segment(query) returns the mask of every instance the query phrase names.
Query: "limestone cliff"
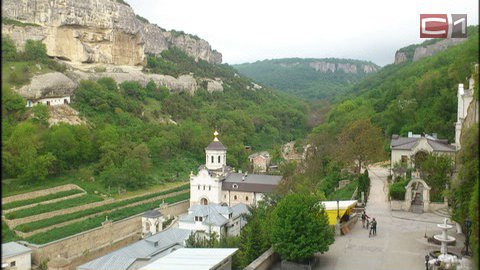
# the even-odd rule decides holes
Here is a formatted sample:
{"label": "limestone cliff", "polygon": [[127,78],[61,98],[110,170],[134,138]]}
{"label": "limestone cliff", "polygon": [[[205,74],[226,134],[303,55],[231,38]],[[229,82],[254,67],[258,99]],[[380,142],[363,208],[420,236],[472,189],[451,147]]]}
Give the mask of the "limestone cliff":
{"label": "limestone cliff", "polygon": [[174,46],[178,47],[197,60],[201,59],[211,63],[219,64],[222,60],[221,54],[211,48],[207,41],[198,38],[181,32],[167,31],[155,25],[139,20],[136,16],[131,7],[113,0],[84,0],[80,1],[68,0],[3,0],[2,5],[2,17],[38,26],[26,26],[6,24],[2,23],[2,33],[10,36],[19,48],[22,48],[24,43],[27,39],[40,40],[46,44],[47,52],[50,56],[74,62],[89,63],[99,63],[119,65],[141,65],[145,63],[146,54],[158,54],[167,49]]}
{"label": "limestone cliff", "polygon": [[360,70],[365,73],[369,73],[374,72],[378,70],[378,67],[374,65],[366,64],[339,63],[330,62],[324,61],[314,61],[309,63],[309,66],[317,71],[324,73],[329,72],[343,71],[344,73],[348,73],[357,74]]}
{"label": "limestone cliff", "polygon": [[395,53],[395,57],[394,64],[399,64],[404,62],[411,61],[415,62],[425,57],[431,56],[450,47],[457,45],[467,40],[468,39],[462,38],[449,38],[436,41],[438,40],[433,40],[433,44],[431,39],[419,45],[412,45],[402,48]]}
{"label": "limestone cliff", "polygon": [[452,38],[448,39],[445,39],[430,45],[426,46],[420,46],[416,48],[414,54],[413,58],[413,62],[417,61],[422,58],[433,55],[448,48],[461,43],[467,40],[466,38]]}

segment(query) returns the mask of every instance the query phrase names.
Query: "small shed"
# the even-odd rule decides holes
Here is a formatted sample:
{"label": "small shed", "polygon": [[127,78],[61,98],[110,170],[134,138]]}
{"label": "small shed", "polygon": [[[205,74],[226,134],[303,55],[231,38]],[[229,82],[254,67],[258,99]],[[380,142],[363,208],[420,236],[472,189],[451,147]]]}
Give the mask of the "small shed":
{"label": "small shed", "polygon": [[163,223],[165,220],[163,216],[160,211],[156,209],[153,209],[146,212],[142,215],[142,234],[144,237],[148,235],[153,235],[161,231],[162,231]]}

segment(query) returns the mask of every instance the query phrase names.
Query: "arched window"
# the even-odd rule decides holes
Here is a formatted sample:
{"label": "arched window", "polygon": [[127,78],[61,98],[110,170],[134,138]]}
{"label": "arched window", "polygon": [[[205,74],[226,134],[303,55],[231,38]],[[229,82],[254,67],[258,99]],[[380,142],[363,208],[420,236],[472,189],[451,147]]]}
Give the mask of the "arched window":
{"label": "arched window", "polygon": [[246,199],[247,202],[248,200],[248,196],[247,195],[245,199]]}
{"label": "arched window", "polygon": [[150,231],[150,225],[151,227],[150,222],[146,221],[148,222],[145,223],[146,231]]}
{"label": "arched window", "polygon": [[237,200],[237,195],[234,195],[234,200]]}
{"label": "arched window", "polygon": [[209,184],[209,191],[211,191],[211,186]]}
{"label": "arched window", "polygon": [[211,156],[211,163],[214,163],[214,156]]}
{"label": "arched window", "polygon": [[203,187],[203,190],[205,190],[205,184]]}
{"label": "arched window", "polygon": [[221,156],[218,156],[218,163],[221,163]]}
{"label": "arched window", "polygon": [[198,185],[198,190],[200,190],[200,185]]}

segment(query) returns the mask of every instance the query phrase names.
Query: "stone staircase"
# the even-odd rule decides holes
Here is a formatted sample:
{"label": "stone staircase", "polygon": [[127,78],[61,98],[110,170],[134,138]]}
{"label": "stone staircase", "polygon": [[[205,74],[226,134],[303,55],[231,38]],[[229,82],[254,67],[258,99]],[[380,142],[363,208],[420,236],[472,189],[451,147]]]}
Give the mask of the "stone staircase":
{"label": "stone staircase", "polygon": [[416,204],[412,204],[411,207],[411,212],[419,214],[422,214],[423,212],[423,205]]}
{"label": "stone staircase", "polygon": [[413,201],[411,207],[411,212],[421,214],[423,213],[423,203],[421,193],[416,193]]}
{"label": "stone staircase", "polygon": [[439,216],[443,217],[450,218],[450,215],[448,207],[443,207],[445,208],[441,208],[434,211],[433,213]]}

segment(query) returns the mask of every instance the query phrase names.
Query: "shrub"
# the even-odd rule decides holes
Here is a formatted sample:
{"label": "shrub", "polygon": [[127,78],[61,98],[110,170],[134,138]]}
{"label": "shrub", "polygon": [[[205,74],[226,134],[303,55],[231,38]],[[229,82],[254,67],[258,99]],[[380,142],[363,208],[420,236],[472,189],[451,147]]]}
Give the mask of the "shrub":
{"label": "shrub", "polygon": [[[1,44],[2,48],[2,61],[14,61],[18,58],[17,53],[16,47],[13,41],[8,37],[4,37],[2,36]],[[3,20],[2,18],[2,22],[3,24]]]}
{"label": "shrub", "polygon": [[47,52],[45,44],[44,44],[40,41],[27,40],[24,46],[24,56],[25,60],[42,61],[44,61],[48,59]]}
{"label": "shrub", "polygon": [[11,72],[9,77],[8,79],[9,83],[13,84],[14,85],[21,85],[27,83],[29,79],[28,78],[25,73],[21,72],[18,72],[15,70]]}
{"label": "shrub", "polygon": [[391,200],[404,200],[405,196],[406,189],[405,188],[408,184],[408,180],[402,180],[391,184],[389,188],[389,195]]}
{"label": "shrub", "polygon": [[94,71],[97,72],[106,72],[106,67],[102,66],[96,66],[95,68],[94,66]]}

